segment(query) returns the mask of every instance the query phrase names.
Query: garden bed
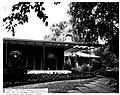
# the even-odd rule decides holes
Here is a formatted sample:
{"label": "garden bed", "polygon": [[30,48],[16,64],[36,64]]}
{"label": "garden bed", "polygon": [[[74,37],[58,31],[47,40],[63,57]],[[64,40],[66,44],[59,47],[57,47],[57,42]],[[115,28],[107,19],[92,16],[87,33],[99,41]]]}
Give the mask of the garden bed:
{"label": "garden bed", "polygon": [[4,78],[8,78],[4,80],[3,85],[4,88],[9,87],[20,85],[33,84],[38,83],[49,82],[54,81],[67,80],[80,79],[84,79],[91,78],[95,77],[95,75],[91,73],[89,76],[89,73],[78,73],[76,74],[32,74],[28,75],[30,74],[25,74],[21,76],[16,75],[12,76],[14,75],[8,76],[4,76]]}

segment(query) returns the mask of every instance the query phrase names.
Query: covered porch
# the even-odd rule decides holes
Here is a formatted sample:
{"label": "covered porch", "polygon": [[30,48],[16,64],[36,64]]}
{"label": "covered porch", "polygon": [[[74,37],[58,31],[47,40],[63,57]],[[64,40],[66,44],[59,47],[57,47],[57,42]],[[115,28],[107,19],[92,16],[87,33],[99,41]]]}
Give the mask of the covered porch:
{"label": "covered porch", "polygon": [[[38,40],[22,39],[8,38],[4,38],[3,41],[3,63],[4,65],[7,64],[9,65],[12,64],[13,61],[11,59],[10,52],[17,50],[21,52],[22,56],[22,58],[20,64],[18,64],[18,68],[23,68],[25,67],[29,69],[27,70],[64,70],[64,51],[68,49],[72,48],[77,45],[82,46],[92,46],[97,47],[101,45],[95,44],[88,44],[73,42],[62,42],[50,41]],[[4,68],[4,66],[2,67]]]}

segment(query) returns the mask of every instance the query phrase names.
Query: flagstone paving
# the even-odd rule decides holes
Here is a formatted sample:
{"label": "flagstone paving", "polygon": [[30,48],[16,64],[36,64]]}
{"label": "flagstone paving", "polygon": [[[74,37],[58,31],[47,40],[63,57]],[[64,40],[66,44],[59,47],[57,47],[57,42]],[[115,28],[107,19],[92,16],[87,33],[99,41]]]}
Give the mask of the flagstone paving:
{"label": "flagstone paving", "polygon": [[89,83],[100,87],[111,91],[114,91],[115,89],[111,87],[106,84],[104,84],[93,82],[89,82]]}
{"label": "flagstone paving", "polygon": [[109,79],[105,78],[101,78],[96,80],[93,82],[103,83],[101,84],[106,84]]}
{"label": "flagstone paving", "polygon": [[30,88],[35,89],[48,88],[48,93],[114,93],[114,88],[110,87],[107,83],[106,85],[106,82],[111,79],[104,77],[98,77],[100,78],[91,79],[71,80],[58,81],[57,83],[57,81],[55,82],[41,83],[28,85],[20,86],[12,87],[15,89],[24,89],[28,88],[26,89]]}
{"label": "flagstone paving", "polygon": [[78,89],[83,93],[95,93],[97,92],[87,87],[75,87]]}
{"label": "flagstone paving", "polygon": [[112,91],[110,91],[101,87],[97,85],[89,84],[83,84],[87,87],[100,93],[112,93]]}

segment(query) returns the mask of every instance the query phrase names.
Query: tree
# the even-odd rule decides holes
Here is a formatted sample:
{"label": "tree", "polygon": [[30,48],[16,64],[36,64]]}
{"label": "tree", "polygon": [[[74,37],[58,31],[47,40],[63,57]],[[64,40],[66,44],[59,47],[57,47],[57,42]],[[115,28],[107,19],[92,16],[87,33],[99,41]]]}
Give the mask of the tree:
{"label": "tree", "polygon": [[[37,18],[38,16],[43,22],[43,24],[44,22],[46,26],[48,26],[48,22],[47,20],[48,16],[44,13],[45,9],[43,6],[44,2],[33,2],[35,3],[29,2],[20,2],[12,6],[12,13],[8,16],[3,18],[3,27],[4,25],[6,30],[7,28],[8,32],[10,32],[8,31],[12,32],[12,35],[15,36],[15,32],[14,28],[19,25],[23,25],[24,23],[28,23],[28,20],[29,18],[27,14],[31,12],[29,11],[33,9],[37,14]],[[54,5],[60,4],[60,2],[53,2]]]}
{"label": "tree", "polygon": [[86,43],[93,43],[97,41],[99,36],[102,38],[103,38],[108,41],[112,41],[110,40],[117,34],[119,29],[118,30],[119,20],[119,2],[88,2],[73,2],[69,4],[69,8],[68,13],[71,17],[71,18],[70,22],[72,23],[74,32],[77,36],[77,41],[82,41]]}
{"label": "tree", "polygon": [[94,49],[94,54],[100,56],[100,60],[99,61],[102,65],[104,68],[109,67],[113,68],[114,67],[119,67],[119,60],[115,54],[114,52],[111,52],[110,47],[110,45],[106,45],[106,46],[101,47],[95,50]]}
{"label": "tree", "polygon": [[52,24],[51,28],[50,26],[51,34],[47,35],[46,34],[44,38],[45,40],[49,40],[52,41],[50,40],[55,41],[65,41],[65,38],[67,33],[71,33],[72,31],[73,30],[69,27],[71,26],[69,22],[63,21],[58,23]]}

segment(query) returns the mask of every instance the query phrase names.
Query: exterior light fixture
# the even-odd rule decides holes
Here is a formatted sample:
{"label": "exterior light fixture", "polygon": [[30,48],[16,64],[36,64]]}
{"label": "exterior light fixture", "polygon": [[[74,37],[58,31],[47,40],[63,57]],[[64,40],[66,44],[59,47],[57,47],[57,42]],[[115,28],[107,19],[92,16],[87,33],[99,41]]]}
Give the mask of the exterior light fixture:
{"label": "exterior light fixture", "polygon": [[64,45],[67,46],[68,46],[68,44]]}
{"label": "exterior light fixture", "polygon": [[14,57],[17,57],[17,55],[14,55]]}
{"label": "exterior light fixture", "polygon": [[60,44],[57,45],[60,46]]}

